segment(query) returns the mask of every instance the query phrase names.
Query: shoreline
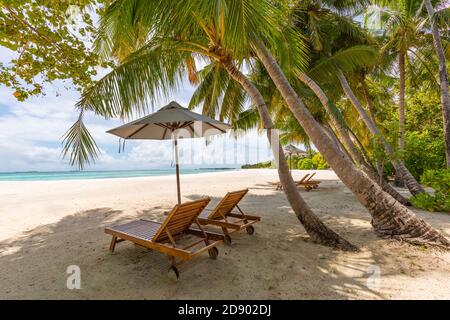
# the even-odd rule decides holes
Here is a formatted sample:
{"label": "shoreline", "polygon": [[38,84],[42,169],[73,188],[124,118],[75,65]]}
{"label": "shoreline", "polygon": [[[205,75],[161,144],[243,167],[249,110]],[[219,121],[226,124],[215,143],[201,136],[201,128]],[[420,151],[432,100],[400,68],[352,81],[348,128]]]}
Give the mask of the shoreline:
{"label": "shoreline", "polygon": [[[166,177],[175,176],[175,168],[174,172],[170,173],[158,175],[150,175],[134,176],[112,177],[105,177],[85,178],[63,179],[53,179],[31,180],[0,180],[0,184],[4,183],[19,182],[17,183],[26,182],[52,182],[75,181],[105,180],[131,179],[145,178],[162,177],[162,178]],[[194,170],[199,170],[199,172],[180,172],[180,176],[193,175],[198,175],[211,173],[234,172],[246,169],[234,168],[226,169],[220,168],[222,169],[203,169],[206,171],[207,172],[202,172],[201,173],[202,169],[191,169]],[[138,171],[152,171],[150,170],[124,170],[129,172]],[[104,172],[122,172],[122,170],[114,170],[110,171],[106,170]],[[26,172],[17,172],[17,174],[24,173],[28,173]],[[90,171],[93,172],[101,172],[103,171]],[[43,173],[51,173],[49,172],[40,172]],[[67,171],[68,174],[72,171]],[[211,170],[210,172],[205,170]]]}

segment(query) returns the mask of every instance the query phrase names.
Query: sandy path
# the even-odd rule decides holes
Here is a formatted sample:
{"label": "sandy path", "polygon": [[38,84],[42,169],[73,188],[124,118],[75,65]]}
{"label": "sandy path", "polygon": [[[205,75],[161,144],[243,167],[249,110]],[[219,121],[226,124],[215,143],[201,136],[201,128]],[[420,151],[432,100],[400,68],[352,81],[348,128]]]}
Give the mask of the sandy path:
{"label": "sandy path", "polygon": [[[156,299],[208,298],[303,299],[352,299],[356,298],[395,299],[450,299],[450,255],[379,239],[371,232],[369,215],[331,171],[319,171],[317,178],[323,180],[320,190],[301,193],[313,209],[329,226],[363,249],[361,253],[344,253],[311,243],[290,209],[283,193],[276,191],[268,185],[268,181],[276,181],[276,172],[272,170],[246,170],[182,176],[182,190],[185,201],[207,195],[213,197],[212,205],[228,191],[249,187],[250,191],[241,205],[247,212],[262,215],[262,222],[256,226],[256,233],[252,236],[242,233],[234,236],[232,247],[220,246],[218,260],[210,260],[206,255],[192,261],[182,268],[180,282],[174,283],[166,278],[167,258],[156,252],[150,252],[128,243],[119,243],[114,255],[108,253],[109,237],[102,232],[104,226],[138,217],[163,219],[162,213],[173,205],[176,200],[174,177],[155,177],[102,180],[35,182],[0,182],[0,298],[56,298],[105,299],[111,298]],[[450,235],[450,214],[417,212],[449,237]],[[66,286],[66,267],[77,264],[81,269],[81,290],[69,290]],[[299,178],[303,173],[295,171],[295,177]]]}

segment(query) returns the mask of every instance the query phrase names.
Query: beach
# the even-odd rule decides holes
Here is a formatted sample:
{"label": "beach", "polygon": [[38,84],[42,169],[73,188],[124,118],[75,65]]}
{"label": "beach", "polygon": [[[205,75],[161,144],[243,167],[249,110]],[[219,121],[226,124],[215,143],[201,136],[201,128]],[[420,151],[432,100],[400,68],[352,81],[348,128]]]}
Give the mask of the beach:
{"label": "beach", "polygon": [[[165,212],[169,211],[176,202],[175,176],[165,176],[69,181],[36,181],[0,182],[0,299],[261,299],[450,299],[450,253],[400,243],[393,240],[380,239],[371,230],[370,215],[331,170],[316,171],[315,179],[322,180],[319,189],[308,192],[301,188],[301,194],[312,209],[327,225],[361,249],[358,253],[341,252],[312,242],[294,214],[283,192],[275,190],[270,182],[278,181],[277,171],[267,169],[199,173],[181,176],[182,202],[207,196],[211,197],[210,208],[214,205],[229,191],[250,188],[240,206],[246,213],[261,216],[261,222],[255,225],[256,232],[252,236],[244,232],[233,234],[232,246],[220,245],[217,260],[209,259],[207,254],[192,260],[182,267],[179,282],[170,281],[167,276],[168,260],[165,255],[138,247],[129,242],[118,243],[115,254],[109,253],[110,236],[104,233],[103,227],[142,218],[163,221]],[[450,213],[431,213],[415,209],[416,213],[450,238]],[[81,273],[81,289],[67,289],[67,267],[79,266]],[[307,171],[293,171],[294,179],[299,180]]]}

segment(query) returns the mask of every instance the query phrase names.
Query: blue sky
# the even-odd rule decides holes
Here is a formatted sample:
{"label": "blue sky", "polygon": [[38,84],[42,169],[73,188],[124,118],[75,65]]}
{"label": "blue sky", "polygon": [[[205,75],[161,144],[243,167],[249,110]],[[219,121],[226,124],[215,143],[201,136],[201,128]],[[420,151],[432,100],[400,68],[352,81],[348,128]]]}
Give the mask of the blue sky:
{"label": "blue sky", "polygon": [[[46,85],[46,95],[31,98],[24,102],[19,102],[14,98],[12,89],[0,85],[0,172],[23,171],[40,171],[73,170],[66,159],[61,159],[61,138],[77,117],[77,113],[74,109],[74,105],[79,97],[79,93],[75,90],[66,90],[62,81]],[[93,114],[88,114],[85,123],[102,151],[100,158],[86,170],[146,169],[170,167],[172,159],[172,145],[170,141],[127,141],[124,153],[118,154],[118,138],[106,133],[107,130],[120,125],[121,121],[115,119],[105,120]],[[181,163],[186,167],[235,167],[240,164],[257,162],[272,159],[265,136],[253,130],[237,138],[227,135],[215,137],[207,147],[203,138],[180,142]],[[185,84],[172,96],[155,107],[155,110],[173,100],[186,106],[194,90],[190,85]],[[7,63],[14,54],[0,47],[0,62]]]}

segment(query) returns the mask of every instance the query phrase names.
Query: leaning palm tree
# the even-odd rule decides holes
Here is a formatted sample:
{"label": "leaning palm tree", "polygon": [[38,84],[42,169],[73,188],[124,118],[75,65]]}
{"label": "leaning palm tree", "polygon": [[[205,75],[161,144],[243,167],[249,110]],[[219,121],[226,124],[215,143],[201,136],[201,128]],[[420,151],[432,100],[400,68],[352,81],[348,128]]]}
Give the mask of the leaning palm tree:
{"label": "leaning palm tree", "polygon": [[424,0],[424,2],[429,18],[432,30],[434,42],[435,49],[439,60],[439,73],[440,85],[441,101],[443,110],[444,128],[445,147],[447,168],[450,168],[450,104],[449,81],[446,62],[445,53],[443,48],[441,36],[440,31],[438,25],[436,21],[436,12],[434,7],[430,0]]}
{"label": "leaning palm tree", "polygon": [[297,70],[291,66],[283,70],[271,52],[282,55],[279,47],[268,47],[271,43],[262,39],[255,39],[251,44],[257,56],[264,66],[292,112],[326,160],[349,189],[355,193],[362,204],[366,206],[372,215],[372,224],[375,230],[379,235],[402,239],[411,243],[422,244],[426,243],[449,248],[450,242],[443,235],[417,216],[386,193],[372,180],[366,175],[357,169],[351,161],[337,147],[308,111],[303,102],[290,84],[288,76]]}
{"label": "leaning palm tree", "polygon": [[[351,18],[352,14],[359,11],[369,1],[359,0],[348,2],[334,1],[330,0],[322,2],[310,1],[302,1],[297,3],[293,10],[296,28],[305,35],[314,51],[313,61],[318,60],[309,72],[313,77],[300,73],[299,78],[309,86],[313,86],[316,93],[321,94],[313,79],[336,79],[337,74],[340,83],[336,87],[342,86],[345,94],[353,104],[355,108],[369,129],[373,128],[374,123],[368,123],[366,115],[348,83],[343,71],[353,73],[353,69],[357,66],[373,62],[373,50],[366,45],[372,42],[370,35],[363,31]],[[400,159],[394,155],[393,149],[381,135],[381,131],[370,130],[373,135],[381,138],[386,151],[389,156],[398,176],[401,177],[412,194],[416,194],[425,192]],[[340,134],[350,154],[368,175],[373,178],[378,174],[364,161],[363,154],[354,147],[345,129],[338,122],[335,126]],[[383,188],[395,198],[405,205],[409,202],[381,178]],[[327,109],[333,107],[328,102],[323,106]],[[371,60],[363,59],[369,54]],[[332,116],[337,112],[329,112]]]}
{"label": "leaning palm tree", "polygon": [[382,178],[377,178],[378,174],[371,164],[365,159],[363,151],[358,148],[351,139],[348,127],[340,113],[315,80],[308,73],[316,73],[316,79],[325,79],[330,78],[332,65],[351,70],[359,66],[363,66],[373,61],[375,57],[375,49],[369,46],[352,44],[365,44],[367,36],[356,23],[346,16],[339,14],[343,11],[358,10],[366,1],[357,1],[345,4],[338,1],[326,1],[322,3],[314,1],[302,1],[295,3],[293,10],[295,26],[308,40],[309,46],[314,50],[310,70],[306,73],[301,71],[298,75],[299,80],[312,90],[318,97],[329,116],[332,126],[337,132],[343,143],[344,149],[356,164],[375,181],[380,181],[381,187],[393,197],[403,204],[410,203]]}
{"label": "leaning palm tree", "polygon": [[[411,67],[414,63],[411,61],[412,57],[418,57],[423,49],[420,45],[429,46],[429,41],[420,41],[421,38],[429,38],[424,29],[425,19],[420,13],[421,7],[421,1],[415,0],[373,0],[375,5],[370,7],[366,16],[366,23],[374,16],[380,21],[381,25],[379,26],[383,32],[381,38],[382,43],[381,54],[387,65],[397,70],[399,77],[398,91],[400,96],[398,100],[399,112],[398,148],[401,161],[405,145],[406,97],[407,73],[407,67]],[[396,183],[401,184],[403,178],[400,172],[396,170]],[[379,29],[374,32],[379,32]]]}
{"label": "leaning palm tree", "polygon": [[[374,168],[366,161],[350,137],[347,126],[340,112],[326,96],[322,89],[310,78],[305,73],[301,73],[297,76],[312,90],[312,94],[300,87],[296,87],[296,92],[301,92],[303,96],[310,95],[305,103],[309,106],[314,105],[312,97],[317,96],[324,109],[315,109],[309,108],[315,119],[321,123],[338,146],[341,147],[340,140],[343,140],[342,150],[353,160],[375,181],[380,181]],[[235,109],[239,110],[235,114],[242,109],[242,97],[237,87],[234,91],[232,86],[227,86],[227,77],[221,73],[221,68],[208,66],[198,73],[202,79],[191,100],[191,107],[202,105],[204,114],[214,117],[218,112],[221,116]],[[310,140],[303,137],[306,135],[301,127],[293,125],[291,113],[275,88],[266,71],[262,68],[260,63],[254,62],[251,78],[255,82],[258,89],[262,94],[270,111],[277,110],[274,118],[276,128],[281,128],[282,133],[281,137],[285,142],[294,140],[303,143]],[[345,65],[358,65],[357,61],[364,60],[364,56],[373,55],[373,49],[364,47],[357,47],[340,53],[334,59]],[[404,204],[410,203],[385,181],[381,179],[382,188],[400,202]],[[236,100],[234,109],[230,102],[229,95],[241,98]],[[338,139],[333,131],[333,127],[341,139]],[[235,119],[227,118],[233,124]],[[330,123],[325,124],[327,117]],[[322,62],[325,67],[329,65]],[[290,133],[286,130],[288,126]],[[237,93],[232,93],[237,89]]]}
{"label": "leaning palm tree", "polygon": [[[107,11],[102,20],[98,45],[106,54],[115,52],[110,48],[116,48],[127,27],[133,29],[136,19],[150,31],[149,39],[141,48],[131,54],[116,68],[85,93],[77,105],[82,110],[91,110],[106,117],[126,117],[145,110],[155,102],[156,97],[168,94],[175,89],[185,74],[191,75],[191,79],[197,78],[194,73],[196,59],[203,59],[212,65],[205,71],[204,84],[208,85],[209,77],[215,78],[216,91],[209,102],[204,105],[204,111],[210,114],[214,113],[214,101],[225,86],[229,88],[235,83],[241,86],[252,101],[258,112],[265,129],[275,157],[278,161],[278,173],[286,195],[296,215],[314,241],[344,250],[357,250],[357,248],[324,225],[301,197],[291,175],[282,149],[273,130],[274,126],[262,95],[255,86],[240,69],[240,65],[250,56],[247,47],[239,44],[247,42],[236,42],[238,28],[252,30],[254,25],[241,25],[232,19],[239,14],[249,9],[248,4],[239,2],[228,8],[232,13],[228,15],[224,7],[215,7],[192,3],[187,4],[176,1],[153,1],[152,6],[148,6],[148,1],[116,1]],[[80,150],[67,145],[65,150],[72,150],[72,160],[81,159],[75,154]],[[302,61],[303,50],[291,53],[297,55],[296,61]],[[67,137],[76,136],[77,130],[68,133]],[[231,41],[234,45],[233,50],[228,49],[227,44]],[[123,21],[121,17],[132,17],[132,21]],[[122,14],[127,10],[131,10],[134,14]],[[267,26],[275,22],[267,19]],[[250,2],[253,9],[257,2]],[[271,8],[267,2],[267,8],[269,14]],[[119,15],[116,10],[123,11]],[[65,141],[72,142],[73,138]]]}
{"label": "leaning palm tree", "polygon": [[[240,1],[221,2],[199,1],[193,2],[161,1],[146,7],[153,12],[143,15],[148,22],[153,23],[152,34],[149,44],[130,57],[130,64],[124,63],[107,79],[99,84],[84,96],[78,107],[92,108],[101,114],[110,115],[126,115],[134,102],[139,106],[145,106],[148,99],[144,93],[156,93],[155,84],[167,90],[184,68],[187,53],[195,53],[221,64],[231,77],[242,86],[258,110],[261,119],[270,134],[273,124],[264,99],[255,86],[240,69],[243,60],[247,59],[250,66],[255,53],[264,66],[291,111],[319,150],[341,179],[357,196],[361,203],[367,207],[372,216],[372,225],[379,235],[402,239],[411,243],[450,247],[450,242],[438,232],[382,190],[377,184],[356,168],[338,148],[312,116],[291,86],[283,71],[290,70],[295,72],[302,69],[304,65],[301,37],[281,16],[284,12],[273,6],[271,1],[242,0]],[[280,156],[278,172],[289,201],[298,217],[313,238],[325,239],[335,246],[349,249],[355,248],[324,226],[312,212],[305,212],[306,204],[299,196],[283,156]],[[149,60],[145,60],[146,55],[166,61],[174,56],[175,60],[167,66],[170,70],[165,70],[154,61],[156,68],[148,68]],[[283,155],[279,145],[274,151],[275,155]],[[281,63],[280,66],[272,55],[273,51]],[[206,34],[208,40],[200,40]]]}

